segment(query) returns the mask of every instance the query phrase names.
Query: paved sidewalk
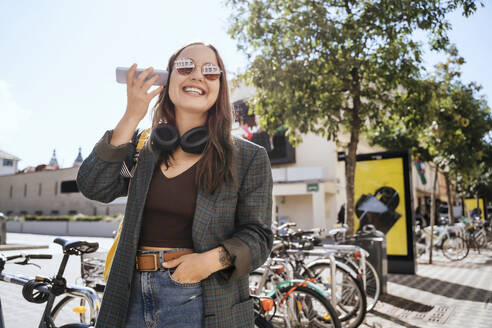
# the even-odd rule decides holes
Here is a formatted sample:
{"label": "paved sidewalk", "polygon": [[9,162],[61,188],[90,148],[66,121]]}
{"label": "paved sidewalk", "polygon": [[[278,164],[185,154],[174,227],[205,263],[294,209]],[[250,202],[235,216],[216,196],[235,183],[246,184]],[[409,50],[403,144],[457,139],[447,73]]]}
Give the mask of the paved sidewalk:
{"label": "paved sidewalk", "polygon": [[475,328],[492,328],[492,250],[481,250],[481,255],[471,249],[468,257],[458,262],[450,262],[437,251],[432,265],[428,265],[428,256],[425,262],[418,263],[417,275],[390,274],[388,278],[388,293],[376,306],[374,311],[368,314],[362,328],[460,328],[464,327]]}

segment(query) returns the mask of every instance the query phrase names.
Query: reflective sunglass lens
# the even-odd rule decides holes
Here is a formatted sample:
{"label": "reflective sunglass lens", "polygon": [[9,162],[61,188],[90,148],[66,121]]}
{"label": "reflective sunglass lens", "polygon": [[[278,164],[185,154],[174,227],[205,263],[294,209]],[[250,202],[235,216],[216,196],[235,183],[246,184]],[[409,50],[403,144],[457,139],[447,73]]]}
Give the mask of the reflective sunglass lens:
{"label": "reflective sunglass lens", "polygon": [[187,75],[191,73],[194,69],[195,66],[192,59],[188,58],[180,58],[175,61],[175,65],[177,72],[183,75]]}
{"label": "reflective sunglass lens", "polygon": [[206,79],[207,78],[209,80],[214,81],[212,80],[216,80],[220,77],[220,73],[218,74],[206,74],[204,75]]}
{"label": "reflective sunglass lens", "polygon": [[205,64],[202,68],[202,74],[209,80],[215,80],[219,78],[221,73],[220,69],[217,65],[211,64]]}
{"label": "reflective sunglass lens", "polygon": [[177,72],[183,75],[188,75],[192,73],[193,69],[193,67],[182,67],[180,68],[176,67]]}

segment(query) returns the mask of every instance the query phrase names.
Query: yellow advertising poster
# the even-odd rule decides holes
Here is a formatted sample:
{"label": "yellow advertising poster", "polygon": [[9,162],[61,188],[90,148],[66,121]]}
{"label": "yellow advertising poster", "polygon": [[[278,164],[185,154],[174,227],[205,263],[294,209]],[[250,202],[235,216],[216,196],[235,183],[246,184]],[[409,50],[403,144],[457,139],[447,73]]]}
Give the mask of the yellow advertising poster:
{"label": "yellow advertising poster", "polygon": [[407,224],[404,171],[403,158],[397,157],[398,158],[378,159],[374,160],[358,161],[356,166],[354,191],[355,195],[356,207],[355,230],[359,229],[360,225],[373,224],[377,230],[381,231],[386,234],[387,250],[387,255],[408,256],[407,241]]}
{"label": "yellow advertising poster", "polygon": [[[477,207],[477,199],[475,198],[464,199],[465,208],[464,209],[464,215],[468,217],[470,216],[470,212],[476,209]],[[480,211],[479,211],[481,219],[484,220],[485,216],[484,213],[484,199],[480,198],[478,203]]]}

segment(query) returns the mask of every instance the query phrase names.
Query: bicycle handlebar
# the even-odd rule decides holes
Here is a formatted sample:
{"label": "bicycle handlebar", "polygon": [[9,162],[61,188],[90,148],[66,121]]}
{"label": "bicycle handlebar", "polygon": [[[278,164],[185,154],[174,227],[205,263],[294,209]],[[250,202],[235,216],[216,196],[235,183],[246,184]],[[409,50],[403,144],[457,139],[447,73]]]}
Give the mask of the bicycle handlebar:
{"label": "bicycle handlebar", "polygon": [[27,256],[31,258],[32,259],[52,259],[53,256],[50,254],[31,254]]}
{"label": "bicycle handlebar", "polygon": [[52,259],[52,255],[50,254],[18,254],[16,255],[8,256],[6,257],[6,261],[8,261],[13,260],[18,258],[35,259]]}

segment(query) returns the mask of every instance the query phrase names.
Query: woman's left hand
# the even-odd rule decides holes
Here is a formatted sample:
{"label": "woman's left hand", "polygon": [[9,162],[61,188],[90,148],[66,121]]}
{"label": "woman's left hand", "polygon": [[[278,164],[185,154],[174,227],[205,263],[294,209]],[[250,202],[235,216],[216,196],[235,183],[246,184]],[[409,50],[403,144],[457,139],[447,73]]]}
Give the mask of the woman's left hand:
{"label": "woman's left hand", "polygon": [[203,255],[198,253],[184,255],[176,259],[165,262],[161,265],[165,268],[171,268],[176,267],[176,269],[172,276],[173,279],[179,282],[186,283],[194,283],[199,282],[208,277],[212,273],[209,269],[207,265],[205,265]]}

